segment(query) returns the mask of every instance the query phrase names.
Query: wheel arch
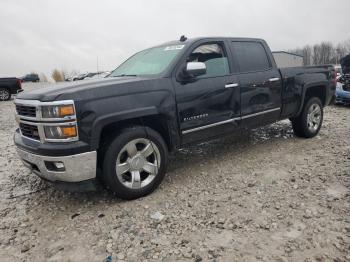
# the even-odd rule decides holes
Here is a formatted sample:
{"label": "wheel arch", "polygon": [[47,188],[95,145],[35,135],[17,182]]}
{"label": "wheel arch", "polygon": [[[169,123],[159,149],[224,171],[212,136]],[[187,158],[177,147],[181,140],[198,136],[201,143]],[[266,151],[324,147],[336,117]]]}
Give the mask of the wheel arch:
{"label": "wheel arch", "polygon": [[324,81],[319,81],[321,82],[317,82],[305,85],[303,89],[303,91],[301,99],[300,107],[297,114],[298,115],[301,113],[304,105],[310,97],[318,97],[321,101],[323,106],[325,106],[327,102],[327,88],[328,82]]}
{"label": "wheel arch", "polygon": [[163,138],[168,148],[168,150],[172,150],[174,146],[170,133],[170,129],[168,121],[167,116],[159,113],[156,107],[150,107],[118,113],[113,114],[102,117],[93,124],[92,129],[93,131],[91,139],[91,147],[96,149],[100,148],[101,144],[105,141],[119,134],[122,129],[126,127],[135,125],[140,126],[145,126],[153,129],[159,133]]}
{"label": "wheel arch", "polygon": [[11,92],[11,88],[9,86],[5,85],[0,85],[0,88],[6,89],[10,94]]}

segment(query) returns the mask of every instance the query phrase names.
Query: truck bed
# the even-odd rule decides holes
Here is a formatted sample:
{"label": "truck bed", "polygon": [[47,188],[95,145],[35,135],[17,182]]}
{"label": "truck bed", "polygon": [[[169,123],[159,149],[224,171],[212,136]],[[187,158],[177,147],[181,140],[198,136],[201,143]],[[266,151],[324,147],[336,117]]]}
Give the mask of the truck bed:
{"label": "truck bed", "polygon": [[334,73],[335,75],[334,67],[331,65],[321,65],[317,66],[307,66],[299,67],[281,68],[279,69],[283,83],[282,90],[282,111],[281,118],[292,117],[296,114],[298,114],[304,101],[304,91],[307,87],[307,83],[313,83],[317,82],[321,86],[325,86],[324,91],[324,106],[328,105],[335,93],[336,83],[331,82],[335,79]]}

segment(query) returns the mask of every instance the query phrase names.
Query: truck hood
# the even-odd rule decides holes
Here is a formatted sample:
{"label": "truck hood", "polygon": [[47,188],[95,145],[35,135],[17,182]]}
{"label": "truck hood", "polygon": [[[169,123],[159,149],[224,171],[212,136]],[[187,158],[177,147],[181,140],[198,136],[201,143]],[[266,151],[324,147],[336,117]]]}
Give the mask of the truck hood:
{"label": "truck hood", "polygon": [[132,92],[144,92],[145,83],[156,78],[132,77],[115,77],[113,78],[108,78],[93,80],[84,80],[73,82],[68,82],[56,84],[46,87],[20,93],[17,97],[17,99],[38,100],[43,102],[59,100],[66,100],[71,99],[76,101],[90,99],[107,96],[113,96],[126,94]]}

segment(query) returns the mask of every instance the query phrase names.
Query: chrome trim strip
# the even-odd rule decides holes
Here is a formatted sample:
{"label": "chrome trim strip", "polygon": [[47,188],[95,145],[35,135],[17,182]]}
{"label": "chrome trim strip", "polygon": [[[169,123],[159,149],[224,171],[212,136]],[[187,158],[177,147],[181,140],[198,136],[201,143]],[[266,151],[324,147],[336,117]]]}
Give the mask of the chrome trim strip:
{"label": "chrome trim strip", "polygon": [[233,83],[231,84],[227,84],[226,83],[225,88],[229,88],[238,87],[238,83]]}
{"label": "chrome trim strip", "polygon": [[268,113],[274,112],[280,110],[280,107],[276,108],[271,109],[256,113],[251,114],[236,118],[229,119],[224,121],[222,121],[207,125],[195,128],[182,131],[182,134],[186,134],[197,131],[213,127],[220,125],[229,123],[245,119],[256,116]]}
{"label": "chrome trim strip", "polygon": [[241,117],[242,120],[245,119],[256,116],[264,114],[269,113],[280,110],[280,107],[276,108],[275,108],[259,112],[251,114],[246,115]]}
{"label": "chrome trim strip", "polygon": [[77,124],[77,122],[75,121],[67,122],[51,123],[53,122],[47,123],[39,122],[41,123],[36,122],[26,121],[20,120],[20,123],[22,123],[35,126],[72,126]]}
{"label": "chrome trim strip", "polygon": [[269,81],[272,82],[278,81],[281,79],[277,77],[275,78],[270,78]]}
{"label": "chrome trim strip", "polygon": [[[96,151],[87,152],[79,154],[64,156],[55,157],[51,156],[46,156],[34,154],[24,150],[17,148],[18,154],[26,167],[27,167],[37,175],[46,179],[53,182],[55,181],[72,182],[78,182],[94,178],[96,177],[97,155]],[[48,170],[45,164],[45,161],[56,162],[62,162],[65,167],[65,171],[56,171]],[[38,168],[38,170],[33,170],[33,164]]]}
{"label": "chrome trim strip", "polygon": [[223,121],[222,121],[207,125],[198,127],[196,128],[191,129],[182,131],[182,134],[185,134],[201,130],[213,127],[220,125],[234,122],[238,120],[240,120],[240,118],[234,118],[230,119],[227,120]]}

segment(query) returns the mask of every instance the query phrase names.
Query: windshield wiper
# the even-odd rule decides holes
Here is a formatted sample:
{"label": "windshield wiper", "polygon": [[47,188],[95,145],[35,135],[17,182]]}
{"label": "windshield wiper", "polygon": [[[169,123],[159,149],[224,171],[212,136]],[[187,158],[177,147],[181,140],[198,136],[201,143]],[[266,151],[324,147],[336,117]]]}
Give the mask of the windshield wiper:
{"label": "windshield wiper", "polygon": [[135,77],[138,75],[134,74],[120,74],[122,75],[117,75],[112,77],[118,77],[131,76],[135,76]]}

